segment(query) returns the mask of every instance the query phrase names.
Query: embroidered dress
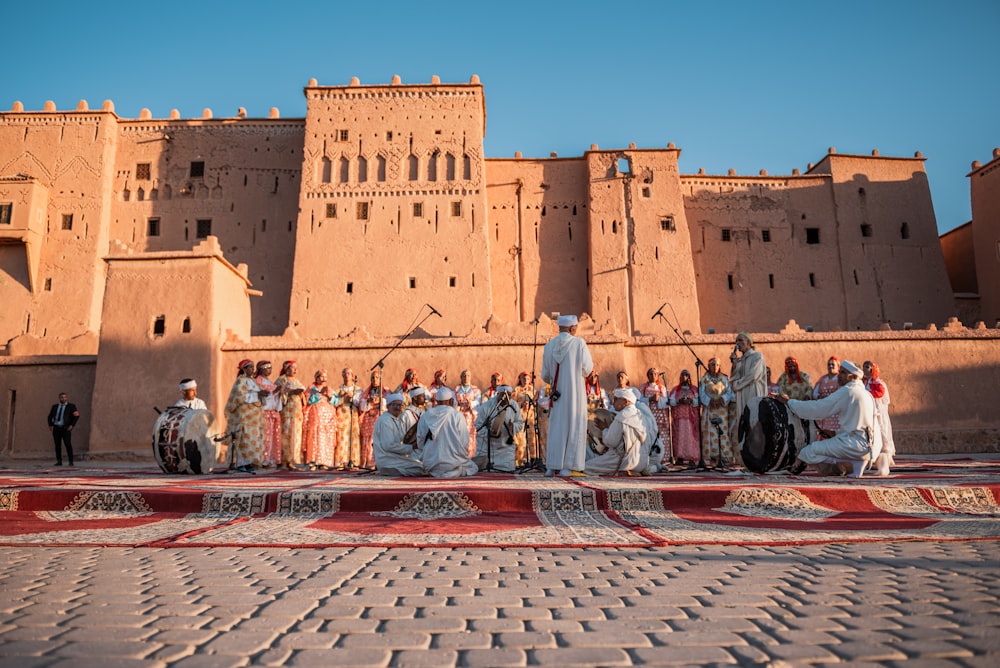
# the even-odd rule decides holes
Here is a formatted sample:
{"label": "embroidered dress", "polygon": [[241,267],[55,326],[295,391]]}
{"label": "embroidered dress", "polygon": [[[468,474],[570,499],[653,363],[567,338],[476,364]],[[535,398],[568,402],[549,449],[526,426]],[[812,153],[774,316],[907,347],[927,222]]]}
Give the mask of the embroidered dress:
{"label": "embroidered dress", "polygon": [[[733,467],[742,465],[742,458],[738,455],[731,439],[729,426],[730,408],[735,399],[726,375],[720,373],[715,376],[707,373],[702,379],[700,390],[700,399],[703,407],[702,426],[703,441],[705,448],[705,459],[712,463],[724,463],[729,466]],[[719,420],[718,428],[712,422],[713,418]],[[720,437],[719,431],[720,427],[722,432]]]}
{"label": "embroidered dress", "polygon": [[337,440],[337,446],[335,459],[338,467],[361,466],[361,432],[358,408],[361,398],[361,389],[354,385],[342,385],[338,393],[339,403],[336,408]]}
{"label": "embroidered dress", "polygon": [[262,390],[267,390],[270,394],[262,400],[265,424],[263,466],[277,466],[281,458],[281,420],[280,415],[281,399],[276,390],[276,384],[264,375],[258,375],[254,380]]}
{"label": "embroidered dress", "polygon": [[[816,384],[813,395],[814,399],[822,399],[835,393],[840,387],[837,374],[825,374]],[[840,424],[838,415],[835,414],[828,417],[821,419],[815,421],[818,428],[836,433],[839,429]]]}
{"label": "embroidered dress", "polygon": [[[285,465],[295,465],[303,463],[302,434],[303,430],[305,397],[304,393],[305,387],[295,378],[281,375],[275,383],[282,398],[281,421],[281,455],[280,464]],[[301,394],[289,394],[289,391],[302,390]]]}
{"label": "embroidered dress", "polygon": [[525,464],[531,457],[535,450],[534,446],[535,436],[534,430],[535,424],[535,405],[529,401],[533,398],[534,391],[532,384],[528,383],[513,388],[513,399],[518,403],[524,423],[524,430],[514,435],[516,450],[516,462],[518,466]]}
{"label": "embroidered dress", "polygon": [[253,379],[247,376],[242,375],[234,382],[224,410],[228,432],[235,432],[232,443],[234,450],[233,465],[237,467],[249,466],[258,467],[263,466],[264,456],[264,442],[265,420],[262,406],[258,395],[259,387]]}
{"label": "embroidered dress", "polygon": [[330,399],[322,395],[314,384],[309,390],[308,404],[305,413],[303,436],[307,462],[321,466],[332,468],[336,466],[336,449],[337,441],[336,410]]}
{"label": "embroidered dress", "polygon": [[476,435],[474,423],[477,416],[477,411],[483,400],[481,391],[474,385],[460,385],[455,388],[456,407],[460,412],[466,421],[470,434],[468,448],[468,453],[470,457],[474,456],[476,451]]}
{"label": "embroidered dress", "polygon": [[359,407],[361,412],[360,425],[361,450],[360,461],[360,467],[370,469],[375,468],[377,462],[373,451],[373,435],[376,422],[381,414],[386,411],[385,397],[388,392],[384,386],[370,385],[361,396]]}
{"label": "embroidered dress", "polygon": [[682,459],[691,462],[698,462],[701,458],[698,430],[698,403],[697,390],[694,385],[677,385],[670,392],[669,398],[672,409],[672,439],[675,459]]}
{"label": "embroidered dress", "polygon": [[[640,392],[642,399],[648,406],[655,420],[661,438],[665,441],[669,438],[670,428],[669,394],[664,386],[658,383],[647,382],[640,386]],[[670,453],[665,449],[661,458],[665,462],[669,459]]]}

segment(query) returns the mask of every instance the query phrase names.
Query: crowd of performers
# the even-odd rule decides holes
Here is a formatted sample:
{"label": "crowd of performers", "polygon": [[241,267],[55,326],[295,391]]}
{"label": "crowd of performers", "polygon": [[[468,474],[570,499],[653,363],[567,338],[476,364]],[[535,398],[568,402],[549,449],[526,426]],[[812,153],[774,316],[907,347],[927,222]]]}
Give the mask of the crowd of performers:
{"label": "crowd of performers", "polygon": [[[462,370],[458,384],[451,386],[445,369],[437,370],[428,386],[421,381],[416,369],[408,369],[400,383],[391,389],[383,385],[379,368],[372,371],[367,385],[361,385],[351,368],[342,369],[340,386],[330,384],[327,370],[317,370],[309,387],[300,382],[296,361],[285,361],[275,380],[270,361],[242,360],[224,410],[233,449],[231,466],[241,470],[271,467],[341,470],[370,469],[393,475],[461,476],[482,470],[513,471],[559,458],[547,456],[553,384],[560,384],[557,364],[546,370],[547,358],[554,358],[559,336],[546,346],[542,378],[548,381],[535,386],[533,373],[522,370],[511,385],[500,372],[493,373],[485,390],[472,384],[470,370]],[[585,441],[583,465],[545,465],[548,475],[648,474],[674,466],[703,466],[736,471],[743,467],[738,445],[738,418],[750,397],[768,395],[800,401],[824,399],[840,389],[838,358],[829,358],[826,373],[814,383],[794,357],[787,357],[776,383],[748,333],[738,335],[729,376],[722,372],[720,358],[710,358],[700,384],[684,369],[671,387],[657,367],[646,369],[645,382],[634,387],[626,371],[617,372],[615,387],[605,390],[591,361],[588,374],[560,382],[566,392],[579,382],[586,399],[585,433],[560,424],[553,426],[560,442]],[[884,455],[875,467],[885,476],[894,454],[887,387],[873,361],[863,363],[863,385],[874,400]],[[812,421],[811,441],[833,437],[839,430],[837,415]],[[566,341],[580,346],[579,354],[590,360],[584,341],[572,335],[576,327],[565,327]],[[193,399],[192,382],[185,380],[181,385],[186,399]],[[198,408],[182,399],[178,404]]]}

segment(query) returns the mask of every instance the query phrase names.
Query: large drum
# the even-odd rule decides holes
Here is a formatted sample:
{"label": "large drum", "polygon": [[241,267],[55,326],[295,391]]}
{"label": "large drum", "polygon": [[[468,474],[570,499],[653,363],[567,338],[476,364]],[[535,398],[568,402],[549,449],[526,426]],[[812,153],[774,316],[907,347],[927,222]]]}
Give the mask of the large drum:
{"label": "large drum", "polygon": [[194,410],[184,407],[175,407],[166,408],[157,419],[152,433],[152,447],[154,456],[161,469],[166,473],[197,474],[209,473],[218,463],[218,446],[209,435],[215,420],[213,413],[206,410]]}
{"label": "large drum", "polygon": [[745,407],[739,423],[739,444],[745,466],[751,471],[757,473],[764,473],[786,469],[794,463],[799,449],[806,445],[806,434],[801,421],[790,412],[786,405],[770,397],[753,398]]}

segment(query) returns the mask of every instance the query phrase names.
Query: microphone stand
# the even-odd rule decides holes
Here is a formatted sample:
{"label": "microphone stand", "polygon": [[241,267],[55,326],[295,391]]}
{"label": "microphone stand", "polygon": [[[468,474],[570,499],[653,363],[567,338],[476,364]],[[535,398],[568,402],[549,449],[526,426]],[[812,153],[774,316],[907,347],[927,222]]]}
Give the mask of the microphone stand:
{"label": "microphone stand", "polygon": [[527,397],[528,404],[532,409],[533,418],[531,427],[534,435],[532,448],[534,452],[528,452],[528,460],[515,471],[519,474],[534,470],[545,471],[545,462],[541,459],[539,416],[540,410],[534,397],[537,376],[535,372],[537,357],[538,337],[537,337],[539,317],[536,317],[534,321],[533,348],[531,371],[531,386],[532,390]]}
{"label": "microphone stand", "polygon": [[[684,336],[662,313],[662,306],[653,317],[657,316],[665,322],[677,336],[695,359],[696,374],[695,397],[699,395],[702,373],[702,368],[707,368]],[[697,422],[699,449],[699,462],[694,468],[697,470],[707,470],[704,459],[704,451],[703,434],[701,424],[701,419],[702,407],[699,402],[697,410]],[[673,444],[671,439],[671,454],[673,457]],[[676,313],[674,315],[676,321]]]}

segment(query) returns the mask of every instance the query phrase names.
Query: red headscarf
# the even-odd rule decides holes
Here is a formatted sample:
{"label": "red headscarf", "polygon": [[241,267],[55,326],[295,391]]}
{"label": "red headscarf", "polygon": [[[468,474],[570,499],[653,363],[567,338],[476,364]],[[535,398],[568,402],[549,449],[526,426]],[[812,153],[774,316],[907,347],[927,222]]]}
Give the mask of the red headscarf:
{"label": "red headscarf", "polygon": [[886,394],[886,385],[880,380],[878,367],[876,363],[869,361],[865,362],[871,366],[871,377],[866,381],[866,386],[874,398],[880,398]]}
{"label": "red headscarf", "polygon": [[[803,382],[800,369],[796,357],[790,356],[785,359],[785,373],[789,381],[795,380],[793,382],[799,383]],[[795,369],[794,374],[791,370],[791,365],[795,364]]]}
{"label": "red headscarf", "polygon": [[249,365],[253,366],[253,360],[249,359],[244,359],[239,362],[238,367],[238,371],[237,376],[239,376],[245,366]]}
{"label": "red headscarf", "polygon": [[287,360],[282,363],[281,375],[286,375],[288,371],[293,364],[297,364],[295,360]]}
{"label": "red headscarf", "polygon": [[440,369],[434,372],[434,385],[439,388],[443,386],[441,382],[441,376],[446,374],[446,369]]}

